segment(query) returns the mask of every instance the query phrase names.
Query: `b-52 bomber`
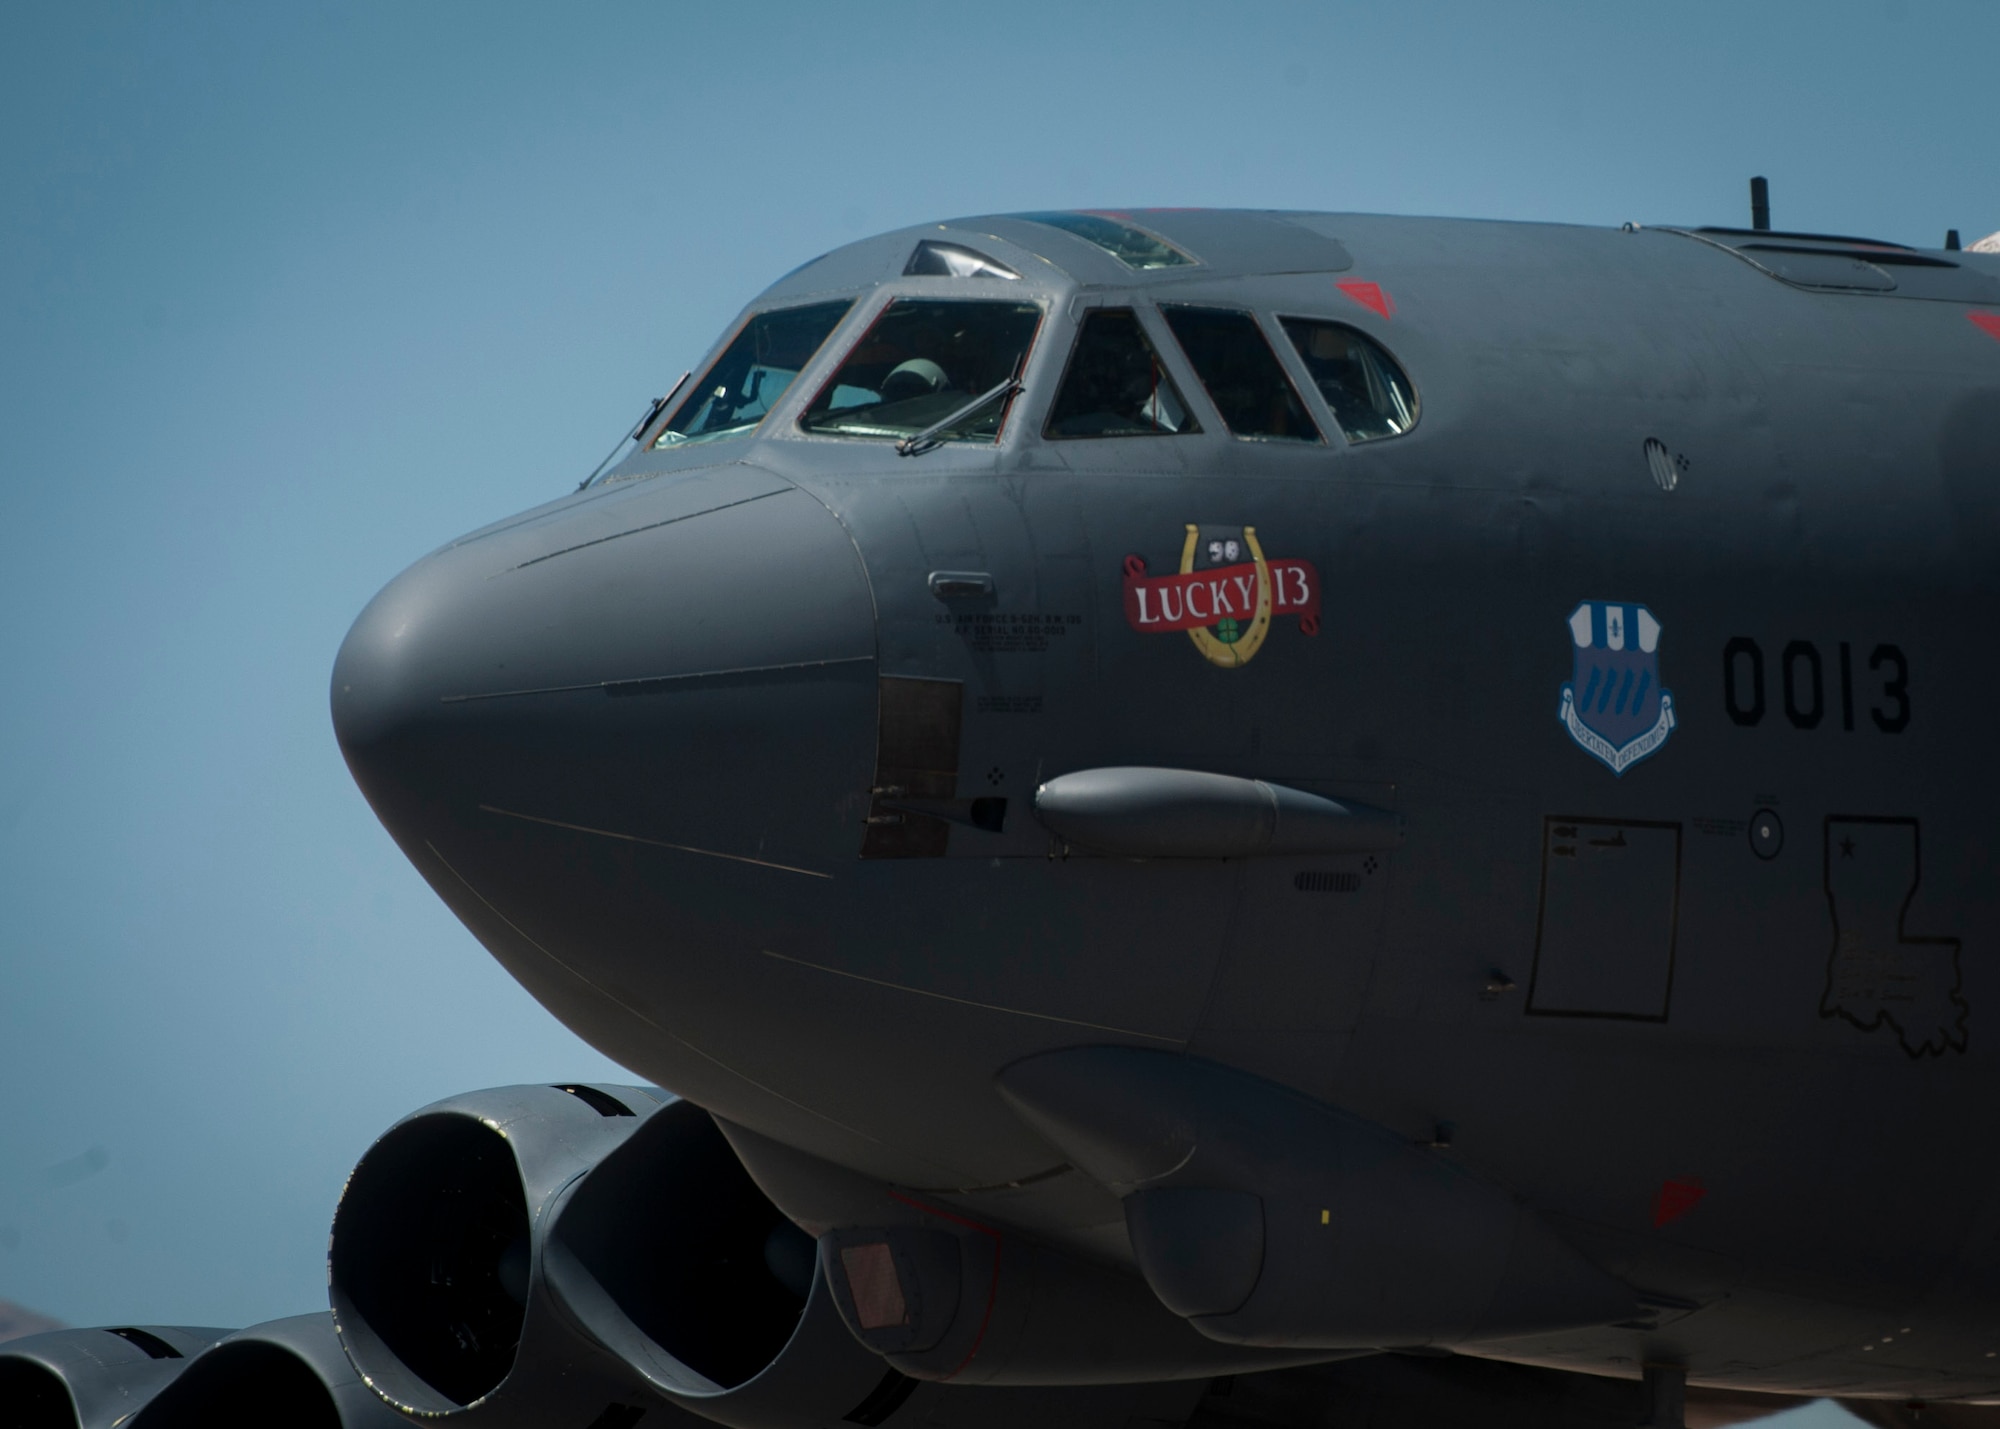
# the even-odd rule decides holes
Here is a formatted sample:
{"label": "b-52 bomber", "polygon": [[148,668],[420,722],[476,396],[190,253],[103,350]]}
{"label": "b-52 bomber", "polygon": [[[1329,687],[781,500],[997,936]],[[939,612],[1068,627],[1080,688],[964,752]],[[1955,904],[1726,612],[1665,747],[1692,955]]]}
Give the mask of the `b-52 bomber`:
{"label": "b-52 bomber", "polygon": [[34,1336],[0,1358],[9,1423],[47,1425],[806,1426],[1718,1425],[1833,1396],[1875,1424],[1985,1425],[2000,1402],[2000,889],[1995,877],[2000,682],[1976,644],[2000,614],[2000,256],[1775,230],[1627,225],[1617,229],[1306,213],[1144,210],[982,216],[885,233],[809,261],[762,293],[583,488],[446,545],[392,581],[355,621],[331,677],[333,727],[361,791],[437,895],[533,997],[644,1085],[515,1086],[447,1099],[391,1127],[353,1169],[330,1232],[330,1310],[239,1332],[137,1325]]}

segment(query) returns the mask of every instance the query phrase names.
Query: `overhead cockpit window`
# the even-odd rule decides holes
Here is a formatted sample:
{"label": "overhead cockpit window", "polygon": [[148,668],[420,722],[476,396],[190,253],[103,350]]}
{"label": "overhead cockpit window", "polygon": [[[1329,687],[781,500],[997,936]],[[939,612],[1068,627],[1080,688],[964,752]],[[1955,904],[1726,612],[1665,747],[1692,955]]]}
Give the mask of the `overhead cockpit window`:
{"label": "overhead cockpit window", "polygon": [[1106,437],[1200,432],[1199,424],[1190,413],[1132,309],[1114,308],[1092,310],[1083,321],[1044,433],[1049,438]]}
{"label": "overhead cockpit window", "polygon": [[1019,273],[982,253],[959,244],[935,240],[919,242],[903,270],[906,276],[938,276],[995,278],[1018,281]]}
{"label": "overhead cockpit window", "polygon": [[764,312],[750,318],[688,396],[653,443],[655,450],[692,442],[712,440],[754,429],[815,353],[852,304],[849,299]]}
{"label": "overhead cockpit window", "polygon": [[1037,212],[1015,215],[1021,219],[1039,223],[1066,231],[1097,246],[1133,270],[1149,270],[1192,265],[1198,260],[1159,237],[1137,227],[1117,215],[1083,212]]}
{"label": "overhead cockpit window", "polygon": [[[912,437],[959,413],[960,419],[931,436],[937,440],[995,440],[1012,395],[1005,385],[1020,375],[1043,312],[1035,303],[902,299],[889,304],[800,418],[803,429],[819,434],[887,438]],[[993,399],[972,408],[983,394]]]}
{"label": "overhead cockpit window", "polygon": [[1167,321],[1232,434],[1241,438],[1317,441],[1322,437],[1252,314],[1235,310],[1187,306],[1168,306],[1163,309]]}
{"label": "overhead cockpit window", "polygon": [[1280,321],[1348,440],[1357,443],[1401,435],[1414,427],[1419,409],[1416,393],[1400,366],[1379,346],[1359,331],[1338,323],[1286,317]]}

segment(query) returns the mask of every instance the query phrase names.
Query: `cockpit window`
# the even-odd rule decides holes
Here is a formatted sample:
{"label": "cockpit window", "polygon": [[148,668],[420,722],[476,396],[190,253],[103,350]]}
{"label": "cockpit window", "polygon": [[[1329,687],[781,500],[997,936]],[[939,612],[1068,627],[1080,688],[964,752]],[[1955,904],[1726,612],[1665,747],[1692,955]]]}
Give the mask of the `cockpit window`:
{"label": "cockpit window", "polygon": [[1163,307],[1168,324],[1233,435],[1242,438],[1317,441],[1322,437],[1252,314],[1235,310],[1187,306]]}
{"label": "cockpit window", "polygon": [[1018,280],[1021,274],[984,254],[963,245],[935,240],[919,242],[903,269],[905,276],[979,277]]}
{"label": "cockpit window", "polygon": [[768,311],[751,317],[668,422],[653,444],[655,450],[742,433],[757,426],[851,306],[851,299]]}
{"label": "cockpit window", "polygon": [[[1036,304],[1003,301],[902,299],[889,304],[801,417],[802,428],[813,433],[901,439],[924,431],[1020,373],[1043,313]],[[1009,402],[997,397],[934,437],[943,440],[995,440]]]}
{"label": "cockpit window", "polygon": [[1141,271],[1192,265],[1198,261],[1177,247],[1115,215],[1083,212],[1036,212],[1017,215],[1021,219],[1055,227],[1094,244],[1130,268]]}
{"label": "cockpit window", "polygon": [[1418,402],[1414,388],[1396,362],[1367,336],[1343,324],[1299,318],[1282,318],[1281,323],[1346,437],[1356,443],[1401,435],[1411,429],[1417,420]]}
{"label": "cockpit window", "polygon": [[1044,433],[1049,438],[1064,438],[1151,435],[1201,431],[1131,308],[1112,308],[1092,310],[1083,321]]}

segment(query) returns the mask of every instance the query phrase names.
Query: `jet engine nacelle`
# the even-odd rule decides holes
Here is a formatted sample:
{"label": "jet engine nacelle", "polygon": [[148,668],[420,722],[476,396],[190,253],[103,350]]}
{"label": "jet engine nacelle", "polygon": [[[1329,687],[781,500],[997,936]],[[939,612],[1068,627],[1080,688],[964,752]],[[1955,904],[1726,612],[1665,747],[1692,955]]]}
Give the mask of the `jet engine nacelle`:
{"label": "jet engine nacelle", "polygon": [[[356,1166],[335,1216],[329,1260],[334,1317],[350,1357],[375,1390],[407,1415],[499,1428],[690,1413],[740,1429],[805,1429],[834,1421],[878,1423],[916,1397],[933,1424],[982,1423],[1032,1386],[1016,1409],[1084,1421],[1124,1401],[1080,1390],[1269,1369],[1329,1355],[1217,1344],[1165,1309],[1136,1276],[917,1206],[910,1196],[717,1121],[699,1107],[638,1088],[525,1086],[468,1094],[419,1111],[387,1132]],[[880,1301],[856,1301],[856,1279],[872,1264],[894,1276],[900,1310],[885,1324]]]}
{"label": "jet engine nacelle", "polygon": [[0,1422],[23,1429],[104,1429],[129,1418],[178,1376],[201,1351],[230,1332],[223,1329],[156,1326],[58,1330],[25,1337],[0,1346]]}
{"label": "jet engine nacelle", "polygon": [[407,1422],[392,1411],[364,1384],[343,1351],[329,1315],[322,1312],[268,1322],[228,1335],[195,1358],[121,1429],[262,1429],[273,1424],[292,1429],[407,1429]]}
{"label": "jet engine nacelle", "polygon": [[272,1424],[294,1429],[396,1429],[407,1424],[366,1387],[343,1351],[328,1314],[322,1312],[260,1324],[240,1331],[152,1326],[57,1331],[13,1341],[0,1350],[0,1423],[17,1429],[258,1429]]}
{"label": "jet engine nacelle", "polygon": [[745,1429],[785,1429],[837,1419],[893,1396],[900,1377],[848,1333],[819,1274],[815,1243],[760,1195],[706,1111],[641,1088],[525,1086],[467,1094],[418,1111],[385,1134],[356,1166],[336,1213],[330,1245],[330,1288],[336,1321],[350,1357],[380,1395],[409,1415],[486,1427],[654,1420],[682,1409]]}

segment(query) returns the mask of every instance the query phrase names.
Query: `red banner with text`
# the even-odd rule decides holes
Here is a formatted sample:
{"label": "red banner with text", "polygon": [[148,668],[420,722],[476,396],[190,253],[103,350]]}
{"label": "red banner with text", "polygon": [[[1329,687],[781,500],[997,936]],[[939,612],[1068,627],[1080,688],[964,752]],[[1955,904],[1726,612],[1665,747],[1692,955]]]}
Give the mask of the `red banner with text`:
{"label": "red banner with text", "polygon": [[[1259,579],[1256,563],[1246,562],[1197,571],[1156,577],[1148,576],[1143,558],[1131,555],[1124,563],[1124,609],[1129,625],[1143,632],[1183,631],[1231,620],[1241,623],[1256,617],[1259,602]],[[1320,611],[1320,590],[1316,569],[1307,561],[1292,559],[1268,560],[1271,614],[1299,616],[1303,634],[1317,634]]]}

